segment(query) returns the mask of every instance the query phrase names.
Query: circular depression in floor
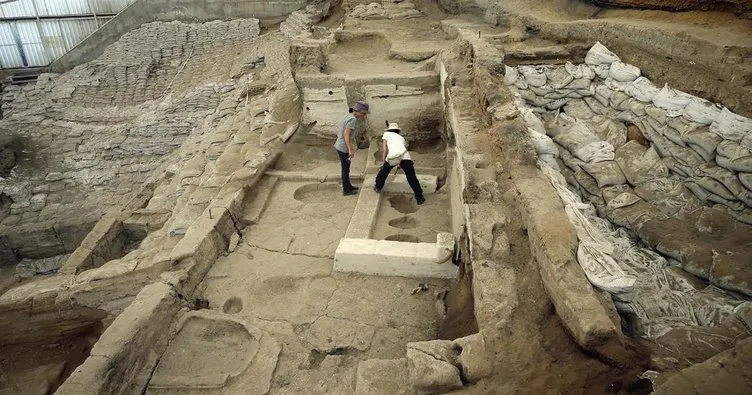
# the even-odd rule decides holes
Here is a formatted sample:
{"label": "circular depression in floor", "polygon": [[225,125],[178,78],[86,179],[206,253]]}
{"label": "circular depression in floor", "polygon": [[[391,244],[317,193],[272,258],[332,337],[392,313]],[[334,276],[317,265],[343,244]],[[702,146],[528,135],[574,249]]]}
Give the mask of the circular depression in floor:
{"label": "circular depression in floor", "polygon": [[389,198],[390,206],[399,212],[403,214],[408,214],[417,212],[419,208],[416,201],[411,197],[407,195],[397,195]]}
{"label": "circular depression in floor", "polygon": [[410,229],[418,227],[418,220],[412,217],[406,216],[390,220],[388,223],[389,226],[401,229]]}
{"label": "circular depression in floor", "polygon": [[240,312],[243,308],[243,303],[241,298],[235,297],[230,297],[223,305],[223,312],[229,314],[235,314]]}
{"label": "circular depression in floor", "polygon": [[294,195],[294,199],[305,203],[326,203],[331,202],[331,199],[336,196],[341,194],[341,187],[339,184],[327,183],[317,183],[315,184],[307,184],[302,186],[295,190]]}

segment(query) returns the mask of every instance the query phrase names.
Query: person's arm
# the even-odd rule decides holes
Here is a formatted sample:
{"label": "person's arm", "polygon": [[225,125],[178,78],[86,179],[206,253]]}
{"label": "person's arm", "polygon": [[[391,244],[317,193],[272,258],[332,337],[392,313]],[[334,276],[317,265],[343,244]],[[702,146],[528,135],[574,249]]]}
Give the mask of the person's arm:
{"label": "person's arm", "polygon": [[388,156],[388,148],[386,140],[383,140],[382,145],[382,162],[386,162],[387,154]]}
{"label": "person's arm", "polygon": [[350,136],[352,129],[349,127],[347,127],[344,132],[344,137],[345,143],[347,147],[349,156],[351,159],[354,155],[354,152],[352,148]]}

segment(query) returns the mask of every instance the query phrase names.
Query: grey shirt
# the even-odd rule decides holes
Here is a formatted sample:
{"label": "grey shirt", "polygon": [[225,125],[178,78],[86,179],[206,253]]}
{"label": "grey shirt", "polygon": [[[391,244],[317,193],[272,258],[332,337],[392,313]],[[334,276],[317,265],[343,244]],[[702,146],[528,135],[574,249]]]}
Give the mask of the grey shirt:
{"label": "grey shirt", "polygon": [[348,153],[348,148],[345,139],[344,134],[346,129],[349,128],[351,129],[349,139],[350,137],[351,146],[355,145],[354,137],[355,139],[356,117],[352,113],[348,113],[343,120],[341,124],[340,129],[337,134],[337,139],[334,145],[334,148],[343,153]]}

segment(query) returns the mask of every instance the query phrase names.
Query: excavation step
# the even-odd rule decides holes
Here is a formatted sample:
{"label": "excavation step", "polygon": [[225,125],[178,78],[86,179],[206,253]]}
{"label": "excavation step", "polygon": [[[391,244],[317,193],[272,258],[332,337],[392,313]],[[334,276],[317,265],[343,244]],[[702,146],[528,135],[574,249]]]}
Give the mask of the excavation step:
{"label": "excavation step", "polygon": [[454,236],[449,233],[438,233],[436,243],[416,243],[385,240],[359,239],[349,239],[345,238],[341,240],[335,253],[334,272],[349,272],[372,275],[426,278],[437,278],[452,279],[457,277],[458,267],[451,262],[454,246]]}

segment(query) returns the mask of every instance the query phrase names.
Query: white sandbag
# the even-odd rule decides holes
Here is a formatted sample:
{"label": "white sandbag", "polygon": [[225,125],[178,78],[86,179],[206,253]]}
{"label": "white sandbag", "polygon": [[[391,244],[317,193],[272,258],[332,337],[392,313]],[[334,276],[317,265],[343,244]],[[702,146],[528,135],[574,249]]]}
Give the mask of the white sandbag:
{"label": "white sandbag", "polygon": [[601,79],[605,79],[608,78],[609,74],[610,65],[608,64],[603,64],[601,65],[591,65],[589,66],[590,68],[597,77]]}
{"label": "white sandbag", "polygon": [[518,71],[514,68],[504,65],[505,70],[504,75],[504,80],[506,84],[510,86],[515,85],[520,78]]}
{"label": "white sandbag", "polygon": [[581,168],[595,179],[599,188],[615,185],[625,184],[627,181],[624,175],[615,161],[603,161],[602,162],[592,163],[584,163]]}
{"label": "white sandbag", "polygon": [[740,143],[740,145],[750,150],[752,150],[752,132],[748,132],[742,139]]}
{"label": "white sandbag", "polygon": [[624,82],[632,82],[639,78],[641,74],[640,68],[619,61],[611,63],[609,73],[609,77],[617,81]]}
{"label": "white sandbag", "polygon": [[591,48],[586,55],[585,59],[585,63],[589,65],[610,65],[614,62],[620,61],[619,57],[604,46],[600,42],[596,42]]}
{"label": "white sandbag", "polygon": [[623,92],[619,91],[614,91],[611,95],[609,99],[610,106],[615,109],[620,110],[624,110],[629,108],[625,108],[621,107],[622,103],[631,98],[630,96]]}
{"label": "white sandbag", "polygon": [[566,114],[577,120],[583,121],[591,119],[598,114],[591,110],[591,109],[584,100],[572,100],[566,104],[563,109]]}
{"label": "white sandbag", "polygon": [[[595,93],[593,96],[601,105],[601,106],[605,107],[610,105],[610,97],[613,91],[605,85],[601,84],[597,84],[595,88]],[[595,111],[599,113],[602,111]]]}
{"label": "white sandbag", "polygon": [[622,184],[620,185],[616,185],[605,187],[601,189],[601,194],[605,202],[609,204],[610,201],[623,193],[627,192],[632,193],[633,191],[631,187],[627,184]]}
{"label": "white sandbag", "polygon": [[710,125],[710,131],[717,134],[727,140],[737,141],[741,141],[748,133],[752,133],[752,120],[734,113],[725,108],[724,107],[716,119],[717,120]]}
{"label": "white sandbag", "polygon": [[628,92],[631,87],[632,84],[628,82],[623,82],[617,81],[609,77],[610,78],[608,78],[604,80],[604,84],[611,89],[617,91],[624,92]]}
{"label": "white sandbag", "polygon": [[734,171],[752,173],[752,156],[741,157],[733,159],[719,155],[718,154],[715,158],[716,163],[721,167]]}
{"label": "white sandbag", "polygon": [[740,180],[740,181],[748,190],[752,191],[752,173],[739,173],[738,176]]}
{"label": "white sandbag", "polygon": [[646,104],[636,99],[632,100],[630,100],[630,103],[629,110],[636,115],[641,117],[646,115],[647,114],[646,109]]}
{"label": "white sandbag", "polygon": [[639,77],[630,85],[626,91],[629,95],[642,102],[648,103],[652,102],[655,96],[659,93],[660,89],[653,85],[651,81],[644,77]]}
{"label": "white sandbag", "polygon": [[[604,99],[596,93],[597,94],[591,97],[584,97],[583,99],[593,112],[597,114],[601,114],[604,107],[608,105],[608,98]],[[605,99],[605,104],[603,103]]]}
{"label": "white sandbag", "polygon": [[595,78],[595,74],[593,70],[586,65],[582,64],[575,65],[568,61],[564,65],[566,71],[575,79],[583,79],[592,80]]}
{"label": "white sandbag", "polygon": [[677,117],[682,115],[685,108],[693,98],[693,96],[670,87],[666,83],[663,88],[657,93],[653,99],[653,104],[657,107],[664,109],[669,117]]}
{"label": "white sandbag", "polygon": [[593,163],[605,161],[610,161],[614,159],[614,147],[610,143],[603,141],[597,141],[589,144],[574,151],[575,156],[587,163]]}
{"label": "white sandbag", "polygon": [[546,129],[542,121],[535,115],[531,109],[524,107],[518,109],[521,116],[527,126],[537,133],[542,134],[546,134]]}
{"label": "white sandbag", "polygon": [[683,147],[687,146],[686,142],[682,138],[682,136],[679,131],[669,126],[666,126],[661,129],[662,134],[673,143]]}
{"label": "white sandbag", "polygon": [[599,195],[599,188],[595,179],[581,168],[574,172],[574,176],[577,183],[581,188],[582,194],[593,195]]}
{"label": "white sandbag", "polygon": [[530,128],[528,128],[530,135],[538,155],[550,155],[554,158],[559,157],[559,151],[557,147],[554,143],[552,139],[544,134],[539,133]]}
{"label": "white sandbag", "polygon": [[[735,173],[731,171],[712,164],[705,164],[697,169],[703,174],[714,179],[719,182],[731,193],[732,196],[731,200],[736,199],[743,195],[746,190],[744,186],[743,186]],[[725,197],[722,193],[716,193],[718,194]],[[710,190],[715,193],[717,192]]]}
{"label": "white sandbag", "polygon": [[570,99],[568,98],[563,98],[565,99],[560,99],[552,101],[542,106],[545,108],[552,111],[555,110],[559,109],[565,105],[567,104]]}
{"label": "white sandbag", "polygon": [[668,117],[665,110],[658,108],[651,104],[645,106],[645,110],[647,115],[654,120],[661,124],[665,125]]}
{"label": "white sandbag", "polygon": [[641,198],[648,202],[671,197],[676,197],[682,194],[684,190],[684,183],[675,179],[665,177],[663,178],[658,178],[642,183],[634,188],[634,193]]}
{"label": "white sandbag", "polygon": [[552,67],[546,71],[547,80],[549,85],[554,89],[559,89],[563,88],[573,81],[574,77],[563,67]]}
{"label": "white sandbag", "polygon": [[722,111],[722,107],[709,101],[696,97],[692,97],[692,98],[684,109],[683,114],[687,119],[704,125],[710,125],[715,121]]}
{"label": "white sandbag", "polygon": [[675,159],[681,164],[695,170],[703,166],[707,165],[707,162],[698,154],[693,150],[687,147],[681,147],[674,144],[671,149],[671,156]]}
{"label": "white sandbag", "polygon": [[530,86],[541,87],[547,83],[547,78],[545,72],[546,68],[542,66],[519,66],[518,69],[519,72],[525,79]]}
{"label": "white sandbag", "polygon": [[731,216],[738,221],[752,226],[752,208],[746,208],[738,211],[729,209],[728,211]]}
{"label": "white sandbag", "polygon": [[701,124],[696,123],[688,120],[683,117],[670,117],[666,119],[666,124],[679,132],[679,134],[683,136],[687,133],[691,132],[700,128]]}
{"label": "white sandbag", "polygon": [[543,163],[544,163],[556,170],[560,170],[558,163],[556,160],[555,156],[550,154],[539,154],[538,156],[539,160],[538,162],[539,166]]}
{"label": "white sandbag", "polygon": [[630,141],[618,148],[615,153],[615,161],[619,166],[628,182],[633,186],[637,186],[641,184],[656,179],[668,177],[668,169],[654,148],[646,148],[635,141]]}
{"label": "white sandbag", "polygon": [[716,149],[719,155],[726,157],[732,160],[745,157],[752,156],[752,151],[742,146],[738,143],[733,141],[727,140],[723,140],[717,145]]}
{"label": "white sandbag", "polygon": [[632,111],[626,110],[627,111],[622,111],[617,114],[615,120],[616,120],[622,123],[629,124],[636,124],[640,122],[643,117],[635,115]]}
{"label": "white sandbag", "polygon": [[[719,196],[727,200],[734,200],[736,199],[733,193],[732,193],[720,182],[714,178],[707,176],[701,177],[694,177],[690,180],[712,194]],[[716,201],[719,203],[724,203],[726,202],[720,201]],[[710,199],[713,197],[709,197],[706,199]]]}
{"label": "white sandbag", "polygon": [[559,159],[570,169],[574,172],[580,170],[581,166],[584,162],[573,156],[567,149],[560,145],[556,144],[559,154]]}
{"label": "white sandbag", "polygon": [[548,99],[557,100],[566,98],[571,99],[578,99],[582,97],[582,95],[580,95],[576,92],[571,90],[565,89],[561,89],[559,90],[554,90],[544,95],[544,98]]}
{"label": "white sandbag", "polygon": [[589,120],[583,122],[593,134],[601,140],[609,143],[616,148],[625,143],[627,138],[627,128],[625,124],[604,117],[599,115],[597,115]]}
{"label": "white sandbag", "polygon": [[607,202],[607,207],[609,210],[613,210],[630,206],[635,204],[642,200],[637,195],[628,192],[624,192]]}
{"label": "white sandbag", "polygon": [[585,95],[592,95],[592,91],[591,86],[593,84],[591,80],[585,79],[574,79],[565,87],[568,89],[574,90]]}
{"label": "white sandbag", "polygon": [[522,90],[526,90],[529,89],[529,85],[525,79],[526,78],[519,77],[515,83],[514,86],[518,89]]}
{"label": "white sandbag", "polygon": [[[547,95],[555,91],[554,90],[554,89],[547,84],[544,85],[540,87],[532,86],[532,84],[529,88],[529,90],[539,96],[545,97]],[[559,96],[557,99],[560,98]]]}
{"label": "white sandbag", "polygon": [[690,143],[687,143],[688,147],[694,151],[699,155],[707,162],[712,162],[716,160],[716,156],[714,152],[709,152],[702,147],[698,145]]}
{"label": "white sandbag", "polygon": [[558,133],[553,137],[554,141],[564,147],[573,154],[581,148],[598,141],[598,138],[589,131],[586,126],[578,122],[565,114],[559,114],[557,121],[550,129],[557,128],[566,132]]}

